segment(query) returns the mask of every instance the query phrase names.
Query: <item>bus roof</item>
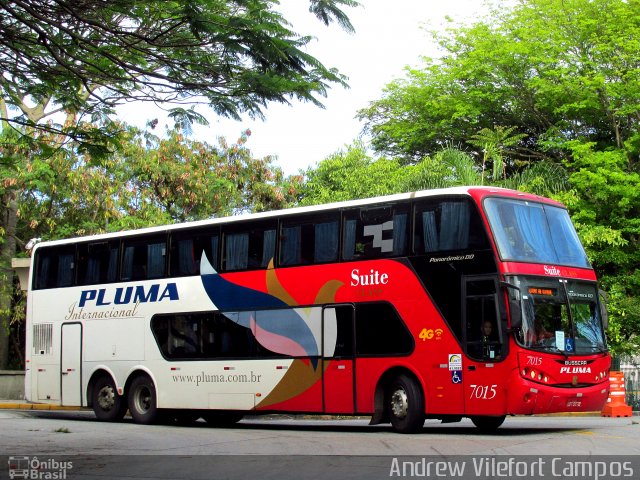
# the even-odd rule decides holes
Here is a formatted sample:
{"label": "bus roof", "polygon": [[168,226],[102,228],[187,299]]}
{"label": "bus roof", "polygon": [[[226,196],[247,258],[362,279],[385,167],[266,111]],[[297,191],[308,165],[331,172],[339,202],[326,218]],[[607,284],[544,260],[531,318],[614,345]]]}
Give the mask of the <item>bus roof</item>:
{"label": "bus roof", "polygon": [[47,245],[53,246],[86,241],[105,240],[145,234],[162,233],[177,230],[218,225],[242,221],[258,220],[284,216],[356,207],[405,200],[453,195],[465,195],[473,197],[478,203],[485,197],[495,195],[510,197],[539,202],[552,203],[558,206],[563,206],[559,203],[544,197],[518,191],[497,187],[464,186],[438,189],[424,190],[362,199],[299,207],[256,213],[243,214],[225,217],[219,217],[203,220],[193,221],[129,230],[56,240],[40,242],[33,249]]}

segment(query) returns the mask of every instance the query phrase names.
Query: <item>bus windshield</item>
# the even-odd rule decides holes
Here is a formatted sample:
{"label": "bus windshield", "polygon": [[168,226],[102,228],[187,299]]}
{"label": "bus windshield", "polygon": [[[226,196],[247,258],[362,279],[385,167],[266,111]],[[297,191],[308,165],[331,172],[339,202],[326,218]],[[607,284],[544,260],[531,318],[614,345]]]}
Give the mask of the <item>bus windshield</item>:
{"label": "bus windshield", "polygon": [[602,320],[598,300],[598,292],[595,284],[570,280],[556,280],[521,277],[514,277],[515,283],[522,293],[522,323],[520,331],[516,337],[519,343],[528,348],[555,353],[574,354],[583,355],[606,351]]}
{"label": "bus windshield", "polygon": [[559,207],[528,201],[493,197],[486,199],[484,203],[489,222],[502,260],[506,260],[531,263],[545,263],[578,267],[583,268],[591,268],[586,255],[566,210]]}

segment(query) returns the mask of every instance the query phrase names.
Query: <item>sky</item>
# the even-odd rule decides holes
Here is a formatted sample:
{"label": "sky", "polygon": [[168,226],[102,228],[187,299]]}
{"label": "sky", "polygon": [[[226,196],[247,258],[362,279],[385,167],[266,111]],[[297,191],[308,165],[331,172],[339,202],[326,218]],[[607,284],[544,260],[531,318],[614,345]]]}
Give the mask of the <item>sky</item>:
{"label": "sky", "polygon": [[[317,38],[308,45],[308,51],[328,67],[334,67],[348,77],[349,90],[339,86],[332,87],[325,98],[320,97],[324,110],[312,104],[293,101],[290,106],[272,103],[264,110],[265,120],[245,118],[237,121],[216,117],[214,113],[201,108],[196,109],[206,116],[210,123],[207,127],[195,127],[193,139],[214,144],[219,136],[225,137],[230,143],[235,141],[243,130],[250,128],[252,135],[246,145],[256,157],[276,156],[275,163],[288,175],[313,166],[330,155],[345,148],[361,135],[363,124],[354,118],[358,110],[381,97],[385,85],[395,79],[404,77],[405,66],[420,66],[420,56],[436,57],[439,53],[426,30],[440,29],[447,25],[446,16],[458,23],[472,20],[485,12],[482,0],[360,0],[362,7],[346,10],[356,31],[353,35],[345,32],[335,23],[327,27],[308,12],[308,0],[281,0],[280,9],[286,19],[291,22],[293,31]],[[158,115],[145,108],[141,110],[149,116],[143,118],[140,108],[131,105],[122,110],[126,121],[141,126]]]}

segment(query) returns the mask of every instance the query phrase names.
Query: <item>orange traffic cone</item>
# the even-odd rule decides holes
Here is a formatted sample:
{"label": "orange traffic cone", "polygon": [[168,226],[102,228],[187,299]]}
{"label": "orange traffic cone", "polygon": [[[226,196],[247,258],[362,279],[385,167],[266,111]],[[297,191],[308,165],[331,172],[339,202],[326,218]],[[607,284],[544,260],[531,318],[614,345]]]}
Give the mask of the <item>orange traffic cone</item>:
{"label": "orange traffic cone", "polygon": [[610,393],[607,401],[601,413],[601,416],[612,417],[628,417],[632,416],[632,408],[625,403],[625,384],[623,372],[610,372]]}

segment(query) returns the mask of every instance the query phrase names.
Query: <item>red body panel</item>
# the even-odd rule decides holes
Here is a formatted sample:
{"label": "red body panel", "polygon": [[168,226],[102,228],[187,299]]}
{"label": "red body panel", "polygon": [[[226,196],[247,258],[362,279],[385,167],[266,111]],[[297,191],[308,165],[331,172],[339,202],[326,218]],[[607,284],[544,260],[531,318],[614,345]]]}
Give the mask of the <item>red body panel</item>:
{"label": "red body panel", "polygon": [[[598,378],[598,384],[578,389],[552,386],[556,384],[570,385],[575,375],[579,384],[593,383],[596,375],[609,370],[609,359],[606,355],[589,361],[591,373],[566,373],[556,357],[524,351],[511,340],[510,354],[506,359],[493,363],[473,361],[462,355],[462,347],[450,331],[412,270],[400,262],[389,259],[366,262],[281,269],[275,271],[278,282],[296,305],[316,305],[319,293],[331,283],[333,290],[332,303],[350,303],[385,300],[393,304],[405,322],[415,341],[414,352],[409,356],[325,360],[322,374],[310,388],[288,400],[262,407],[267,410],[309,412],[370,414],[374,412],[374,394],[380,378],[390,369],[403,368],[412,372],[418,378],[425,392],[426,413],[432,415],[491,415],[543,413],[572,410],[576,411],[599,410],[606,400],[608,392],[608,374]],[[226,275],[230,280],[264,292],[269,290],[264,271]],[[529,358],[534,358],[549,379],[547,383],[537,383],[521,374]],[[453,380],[449,363],[451,354],[460,354],[462,358],[462,378],[458,384]],[[504,264],[504,270],[541,274],[543,266],[536,265]],[[592,279],[592,271],[576,269],[561,269],[564,276]],[[306,282],[299,282],[302,268]],[[362,278],[370,284],[362,286]]]}
{"label": "red body panel", "polygon": [[[305,306],[322,304],[348,304],[377,301],[389,302],[395,307],[414,339],[415,349],[407,356],[326,360],[319,362],[320,371],[312,386],[288,400],[260,407],[265,410],[373,414],[376,387],[385,373],[396,368],[408,370],[417,378],[425,394],[426,413],[430,415],[498,415],[600,410],[606,401],[609,389],[608,374],[610,359],[607,354],[571,358],[572,364],[565,365],[565,356],[538,353],[524,349],[509,338],[509,355],[497,362],[475,361],[465,356],[463,347],[449,328],[413,270],[400,260],[378,260],[285,268],[274,270],[222,274],[228,281],[283,298],[291,306]],[[500,275],[512,274],[571,278],[596,281],[594,270],[550,265],[497,262]],[[468,191],[480,206],[486,196],[499,194],[504,196],[506,192],[472,188]],[[537,196],[510,192],[505,196],[557,204]],[[534,367],[536,379],[529,377]]]}

